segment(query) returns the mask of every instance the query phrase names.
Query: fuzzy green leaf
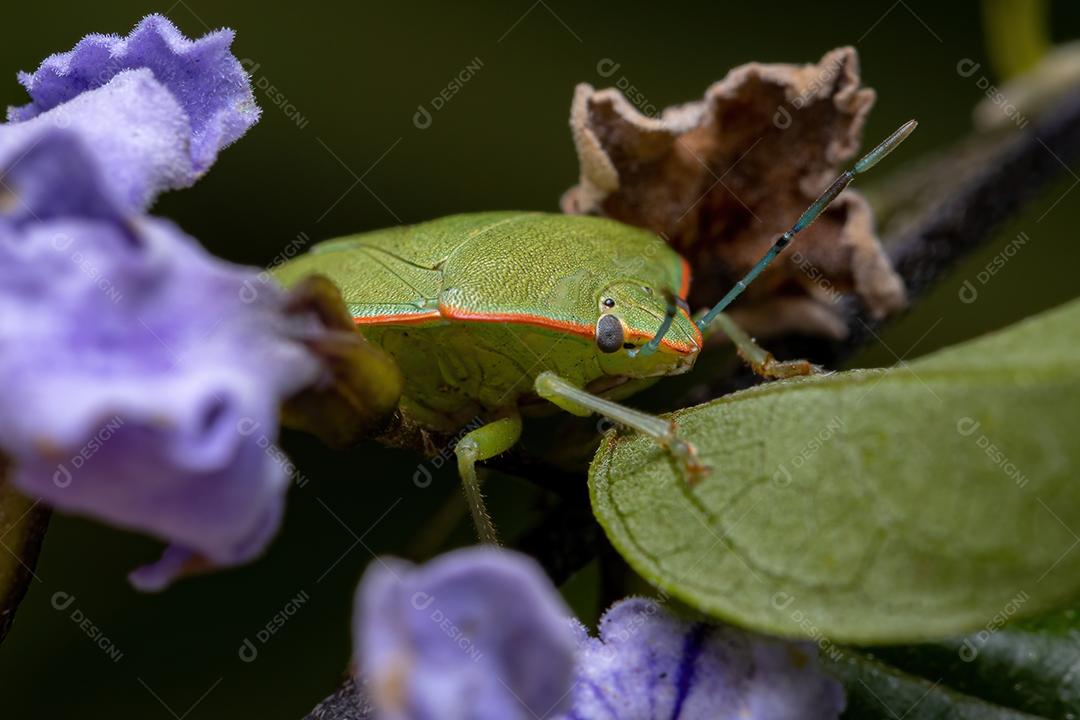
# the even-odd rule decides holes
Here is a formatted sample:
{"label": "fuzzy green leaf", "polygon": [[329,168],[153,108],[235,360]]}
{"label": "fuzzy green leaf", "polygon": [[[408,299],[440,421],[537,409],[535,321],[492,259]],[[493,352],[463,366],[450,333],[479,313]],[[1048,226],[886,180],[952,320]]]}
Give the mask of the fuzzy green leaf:
{"label": "fuzzy green leaf", "polygon": [[1080,487],[1074,472],[1080,465],[1080,365],[1074,356],[1080,344],[1080,302],[1075,302],[1006,330],[889,370],[856,371],[765,385],[673,414],[684,438],[694,443],[713,472],[692,489],[656,443],[635,434],[608,434],[589,471],[593,508],[615,546],[640,574],[688,604],[722,619],[775,634],[862,643],[914,642],[976,631],[1006,612],[1010,619],[1061,606],[1080,595]]}

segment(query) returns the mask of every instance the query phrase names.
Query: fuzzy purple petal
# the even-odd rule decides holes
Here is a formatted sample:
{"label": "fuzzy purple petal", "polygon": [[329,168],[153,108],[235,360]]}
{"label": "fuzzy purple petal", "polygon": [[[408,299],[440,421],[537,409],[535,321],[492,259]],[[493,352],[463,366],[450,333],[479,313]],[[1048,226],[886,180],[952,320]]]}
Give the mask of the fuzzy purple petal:
{"label": "fuzzy purple petal", "polygon": [[122,218],[124,211],[103,181],[103,170],[85,143],[76,133],[65,130],[45,127],[30,133],[12,130],[6,125],[0,125],[0,231],[12,233],[28,224],[65,216],[116,221]]}
{"label": "fuzzy purple petal", "polygon": [[185,38],[166,17],[151,14],[126,37],[89,34],[70,51],[49,56],[34,73],[22,73],[19,77],[33,102],[8,111],[9,129],[31,124],[30,133],[45,126],[76,129],[88,138],[90,148],[110,172],[110,181],[129,208],[145,208],[163,190],[190,186],[212,165],[219,151],[242,136],[259,117],[247,74],[229,50],[233,38],[232,31],[220,30],[193,41]]}
{"label": "fuzzy purple petal", "polygon": [[680,620],[669,615],[653,600],[630,598],[614,604],[601,619],[599,639],[589,637],[582,627],[576,626],[580,647],[572,709],[558,720],[650,720],[657,717],[678,720],[793,720],[838,718],[845,705],[841,684],[822,673],[816,661],[816,649],[812,645],[792,643],[751,634],[735,628]]}
{"label": "fuzzy purple petal", "polygon": [[464,720],[529,720],[560,711],[568,703],[575,643],[565,619],[570,613],[536,562],[520,554],[489,548],[470,548],[450,553],[419,567],[398,560],[375,561],[366,572],[357,595],[355,618],[355,645],[359,668],[375,699],[381,720],[422,720],[454,717]]}
{"label": "fuzzy purple petal", "polygon": [[[54,506],[157,536],[212,565],[232,565],[252,559],[267,544],[279,522],[288,478],[274,446],[280,402],[318,377],[319,364],[299,339],[317,332],[314,319],[285,314],[283,292],[260,278],[257,271],[218,261],[170,223],[150,218],[129,219],[101,186],[102,170],[81,136],[71,130],[48,130],[21,149],[0,137],[0,364],[0,450],[12,461],[12,481],[24,492]],[[145,587],[160,587],[181,568],[168,561]]]}
{"label": "fuzzy purple petal", "polygon": [[145,208],[163,191],[190,185],[198,175],[187,152],[187,141],[190,131],[187,119],[174,97],[157,81],[148,69],[122,72],[99,89],[80,95],[68,102],[25,122],[0,125],[0,153],[7,147],[30,147],[44,135],[57,129],[78,134],[108,180],[107,188],[124,208],[134,210]]}

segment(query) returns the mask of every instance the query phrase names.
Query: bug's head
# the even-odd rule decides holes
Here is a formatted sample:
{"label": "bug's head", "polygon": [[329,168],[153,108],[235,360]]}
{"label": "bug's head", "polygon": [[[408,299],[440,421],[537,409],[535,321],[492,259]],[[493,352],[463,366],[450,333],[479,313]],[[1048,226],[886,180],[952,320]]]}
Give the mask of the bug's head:
{"label": "bug's head", "polygon": [[595,339],[601,367],[606,374],[633,377],[647,377],[687,372],[693,365],[702,344],[701,333],[690,318],[686,304],[668,288],[655,288],[637,281],[624,281],[612,284],[603,289],[597,300],[598,317],[595,327]]}

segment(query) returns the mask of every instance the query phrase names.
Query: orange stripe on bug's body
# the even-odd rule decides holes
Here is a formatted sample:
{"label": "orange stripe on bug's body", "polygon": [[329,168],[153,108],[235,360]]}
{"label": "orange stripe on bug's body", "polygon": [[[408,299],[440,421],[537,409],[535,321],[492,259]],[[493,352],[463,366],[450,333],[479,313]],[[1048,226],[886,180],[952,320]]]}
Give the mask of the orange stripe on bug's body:
{"label": "orange stripe on bug's body", "polygon": [[[691,267],[688,261],[680,255],[681,267],[681,281],[678,299],[685,301],[687,298],[691,284],[692,272]],[[700,349],[703,344],[703,336],[701,330],[693,320],[688,311],[680,306],[680,310],[690,323],[695,331],[695,339],[696,349]],[[661,344],[667,343],[663,340]]]}
{"label": "orange stripe on bug's body", "polygon": [[[505,322],[552,329],[567,333],[581,336],[591,340],[595,339],[595,328],[590,325],[561,320],[545,316],[523,313],[474,313],[440,304],[441,315],[447,319],[469,322]],[[681,354],[689,354],[699,349],[701,345],[700,331],[697,332],[697,346],[671,340],[667,337],[661,341],[661,345]],[[628,333],[628,339],[647,340],[652,338],[651,333],[630,329]]]}
{"label": "orange stripe on bug's body", "polygon": [[[695,324],[695,345],[675,341],[666,336],[661,340],[660,345],[670,349],[681,354],[689,354],[700,350],[702,342],[702,338],[700,330],[696,330]],[[630,328],[627,334],[628,339],[649,341],[654,337],[653,333],[646,331],[642,331]],[[689,316],[685,311],[680,308],[680,310],[689,320]]]}
{"label": "orange stripe on bug's body", "polygon": [[[591,340],[595,339],[595,328],[591,325],[556,319],[550,317],[525,313],[481,313],[467,311],[440,303],[438,310],[430,310],[418,313],[353,317],[356,326],[373,325],[414,325],[442,319],[463,322],[504,322],[545,328],[580,336]],[[661,342],[661,346],[682,354],[688,354],[698,351],[702,345],[702,335],[684,308],[680,310],[695,329],[694,345],[678,342],[666,337]],[[690,285],[690,265],[685,259],[680,258],[682,266],[680,298],[685,297]],[[627,339],[649,341],[653,337],[650,332],[627,328]]]}
{"label": "orange stripe on bug's body", "polygon": [[354,317],[354,322],[357,326],[366,325],[399,325],[418,324],[438,319],[442,319],[442,315],[437,309],[420,313],[404,314],[396,314],[372,316],[362,316]]}
{"label": "orange stripe on bug's body", "polygon": [[534,326],[557,330],[571,334],[579,335],[590,339],[594,337],[595,331],[592,326],[543,316],[525,313],[484,313],[472,312],[446,305],[440,304],[439,309],[443,317],[453,320],[471,322],[504,322]]}
{"label": "orange stripe on bug's body", "polygon": [[686,300],[689,292],[691,281],[691,268],[687,260],[680,256],[681,266],[681,284],[678,296],[681,299]]}
{"label": "orange stripe on bug's body", "polygon": [[[689,322],[694,331],[694,347],[686,352],[690,352],[700,350],[703,346],[703,335],[701,330],[693,320],[688,311],[684,308],[680,307],[679,309]],[[689,347],[684,344],[680,343],[680,347]]]}

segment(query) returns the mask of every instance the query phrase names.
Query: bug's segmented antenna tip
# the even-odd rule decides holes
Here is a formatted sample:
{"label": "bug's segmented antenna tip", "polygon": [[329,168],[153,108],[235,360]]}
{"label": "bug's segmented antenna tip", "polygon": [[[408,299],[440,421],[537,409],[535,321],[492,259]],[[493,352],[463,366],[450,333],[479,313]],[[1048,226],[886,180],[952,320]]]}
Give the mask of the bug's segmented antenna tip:
{"label": "bug's segmented antenna tip", "polygon": [[902,125],[883,141],[858,161],[854,167],[852,172],[857,175],[869,170],[898,146],[914,131],[918,124],[915,119],[911,119]]}

